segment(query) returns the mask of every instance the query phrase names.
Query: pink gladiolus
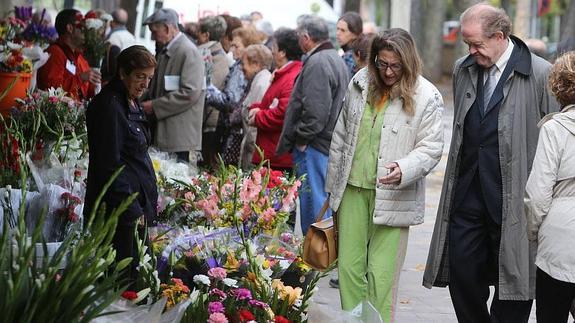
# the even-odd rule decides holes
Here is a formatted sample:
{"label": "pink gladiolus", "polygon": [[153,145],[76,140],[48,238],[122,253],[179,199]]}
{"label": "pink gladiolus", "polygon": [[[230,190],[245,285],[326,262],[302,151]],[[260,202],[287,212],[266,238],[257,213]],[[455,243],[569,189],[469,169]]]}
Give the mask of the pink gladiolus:
{"label": "pink gladiolus", "polygon": [[260,183],[259,185],[250,179],[246,179],[243,183],[240,192],[239,196],[241,201],[244,203],[248,203],[254,201],[257,197],[262,188]]}
{"label": "pink gladiolus", "polygon": [[276,211],[272,208],[268,208],[262,213],[261,218],[265,221],[263,222],[269,223],[273,222],[274,219],[276,215]]}

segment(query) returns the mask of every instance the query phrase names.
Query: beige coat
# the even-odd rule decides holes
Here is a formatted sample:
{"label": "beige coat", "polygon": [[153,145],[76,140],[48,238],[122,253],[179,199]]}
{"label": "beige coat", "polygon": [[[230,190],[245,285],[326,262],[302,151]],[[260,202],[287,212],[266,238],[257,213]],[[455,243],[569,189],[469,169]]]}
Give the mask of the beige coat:
{"label": "beige coat", "polygon": [[[211,82],[218,90],[222,91],[224,88],[226,78],[229,72],[228,60],[220,42],[210,41],[204,44],[203,44],[198,47],[200,51],[208,49],[211,54],[212,67],[211,76]],[[213,107],[206,104],[204,108],[204,117],[203,132],[215,132],[218,123],[219,111]]]}
{"label": "beige coat", "polygon": [[[558,107],[556,102],[548,91],[547,82],[550,65],[547,61],[530,53],[526,45],[516,37],[510,36],[520,51],[517,62],[513,71],[503,85],[503,97],[498,115],[498,135],[502,182],[502,227],[499,260],[499,298],[503,300],[526,300],[534,298],[534,289],[535,268],[529,243],[527,239],[523,200],[525,186],[535,152],[538,133],[537,123],[546,113],[557,111]],[[449,246],[448,231],[457,181],[466,115],[476,99],[478,69],[473,56],[466,56],[456,62],[453,75],[454,97],[454,124],[452,137],[435,227],[425,270],[423,284],[429,288],[433,286],[444,287],[449,284]]]}
{"label": "beige coat", "polygon": [[271,82],[271,74],[267,69],[263,69],[255,75],[249,86],[248,91],[242,103],[242,123],[244,135],[241,146],[239,164],[242,169],[248,169],[252,164],[252,158],[255,151],[255,142],[257,135],[257,128],[248,125],[249,107],[253,104],[261,101]]}
{"label": "beige coat", "polygon": [[[425,177],[437,164],[441,158],[443,147],[443,126],[442,121],[443,101],[441,95],[434,85],[420,75],[417,82],[415,96],[415,113],[412,117],[404,112],[401,99],[392,99],[385,112],[381,134],[377,171],[377,178],[387,175],[387,169],[383,166],[391,162],[397,162],[402,172],[401,182],[396,185],[377,185],[373,218],[374,224],[402,227],[423,223],[425,208]],[[337,211],[347,183],[356,146],[359,128],[368,93],[368,71],[365,67],[355,75],[349,85],[343,107],[334,130],[330,148],[326,186],[326,190],[330,195],[330,207]]]}
{"label": "beige coat", "polygon": [[180,34],[166,51],[157,55],[158,62],[148,95],[152,102],[153,111],[157,119],[157,125],[154,143],[160,150],[169,152],[190,151],[197,151],[201,150],[203,112],[205,95],[204,62],[199,52],[193,43],[184,35]]}
{"label": "beige coat", "polygon": [[529,239],[538,243],[535,265],[555,279],[575,284],[575,255],[572,248],[575,244],[575,105],[569,105],[560,113],[549,115],[541,122],[542,126],[540,131],[538,144],[531,173],[527,182],[525,200]]}

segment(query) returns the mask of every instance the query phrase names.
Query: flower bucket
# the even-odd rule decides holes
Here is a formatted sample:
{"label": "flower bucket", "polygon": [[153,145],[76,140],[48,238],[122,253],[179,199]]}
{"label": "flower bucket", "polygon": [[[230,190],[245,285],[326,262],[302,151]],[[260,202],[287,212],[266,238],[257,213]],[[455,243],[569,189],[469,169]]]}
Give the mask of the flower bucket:
{"label": "flower bucket", "polygon": [[15,99],[20,98],[24,98],[31,81],[31,73],[0,72],[0,113],[4,116],[9,116],[10,110],[16,103]]}
{"label": "flower bucket", "polygon": [[[35,252],[36,258],[37,266],[41,266],[45,257],[49,263],[53,257],[62,244],[62,242],[46,242],[46,248],[48,253],[44,254],[43,243],[36,243],[36,254]],[[65,266],[67,257],[64,257],[62,261],[59,265],[59,269],[63,269]]]}

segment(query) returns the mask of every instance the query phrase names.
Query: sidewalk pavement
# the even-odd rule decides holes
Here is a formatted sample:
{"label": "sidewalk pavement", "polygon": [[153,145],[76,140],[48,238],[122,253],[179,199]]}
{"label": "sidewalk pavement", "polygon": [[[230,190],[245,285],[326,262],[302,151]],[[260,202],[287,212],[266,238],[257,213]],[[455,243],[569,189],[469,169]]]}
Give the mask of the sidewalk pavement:
{"label": "sidewalk pavement", "polygon": [[[399,283],[399,294],[397,308],[396,322],[402,323],[423,322],[436,322],[440,323],[457,322],[448,290],[447,288],[434,288],[430,290],[422,286],[422,279],[435,222],[436,213],[439,202],[452,131],[453,113],[453,104],[451,84],[451,79],[444,79],[437,86],[442,94],[445,104],[445,108],[443,120],[444,124],[444,137],[445,141],[443,157],[437,167],[428,175],[426,183],[426,207],[424,223],[410,228],[408,248]],[[319,283],[319,290],[314,297],[315,302],[328,305],[335,309],[340,309],[339,290],[329,287],[329,277],[325,277]],[[529,322],[535,322],[535,304],[534,302]],[[490,292],[493,294],[493,287]]]}

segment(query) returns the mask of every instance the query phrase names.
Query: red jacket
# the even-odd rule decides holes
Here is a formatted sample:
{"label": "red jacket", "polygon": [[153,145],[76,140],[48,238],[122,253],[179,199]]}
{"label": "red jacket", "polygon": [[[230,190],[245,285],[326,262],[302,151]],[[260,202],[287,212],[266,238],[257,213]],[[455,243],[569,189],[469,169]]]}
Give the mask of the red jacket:
{"label": "red jacket", "polygon": [[[270,166],[273,168],[291,168],[293,165],[291,154],[276,155],[276,148],[281,134],[286,110],[293,87],[296,78],[300,72],[302,65],[302,61],[293,61],[279,70],[275,71],[272,82],[263,97],[261,101],[250,106],[250,109],[259,108],[260,110],[255,117],[255,125],[258,129],[257,133],[256,144],[263,150],[265,159],[270,160]],[[252,162],[255,164],[261,163],[261,158],[256,150],[253,157]],[[274,99],[277,99],[277,105],[274,104]]]}
{"label": "red jacket", "polygon": [[[55,43],[51,44],[46,51],[50,56],[47,62],[38,70],[37,79],[37,88],[45,90],[51,87],[57,88],[61,87],[72,97],[76,99],[86,99],[94,96],[94,87],[87,81],[81,81],[80,74],[90,69],[89,64],[80,52],[73,52],[72,49],[59,39]],[[75,74],[71,73],[75,67]]]}

